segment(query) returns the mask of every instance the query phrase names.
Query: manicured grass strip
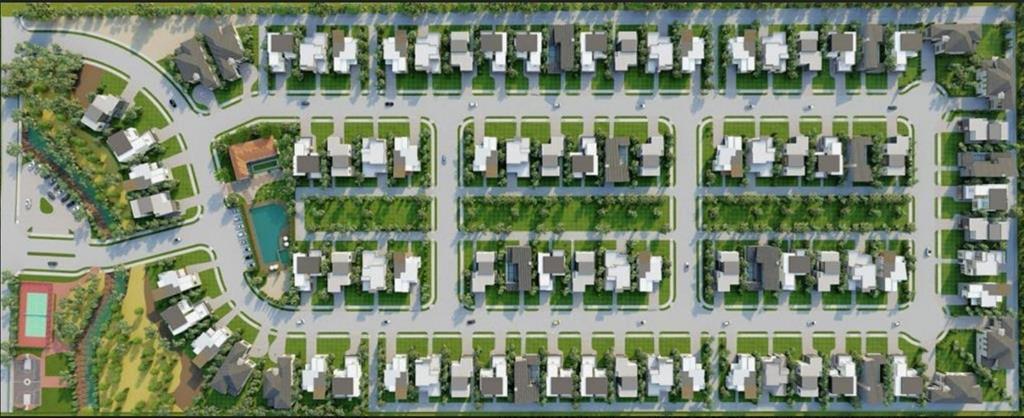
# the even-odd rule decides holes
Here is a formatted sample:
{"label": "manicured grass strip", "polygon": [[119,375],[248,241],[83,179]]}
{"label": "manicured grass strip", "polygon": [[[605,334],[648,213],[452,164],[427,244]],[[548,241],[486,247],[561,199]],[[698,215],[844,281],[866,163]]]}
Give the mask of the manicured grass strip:
{"label": "manicured grass strip", "polygon": [[574,350],[576,353],[581,354],[582,346],[582,340],[580,334],[576,333],[561,333],[558,338],[558,349],[563,356]]}
{"label": "manicured grass strip", "polygon": [[423,355],[429,354],[429,342],[428,337],[424,334],[399,334],[396,338],[396,347],[395,352],[400,354],[412,351],[422,356]]}
{"label": "manicured grass strip", "polygon": [[865,343],[866,354],[877,354],[888,355],[888,336],[885,334],[869,333],[866,338]]}
{"label": "manicured grass strip", "polygon": [[495,342],[493,334],[474,334],[472,341],[473,350],[480,353],[480,361],[484,364],[489,364],[492,353],[495,347]]}
{"label": "manicured grass strip", "polygon": [[852,353],[854,352],[863,353],[863,340],[861,334],[858,332],[848,332],[845,338],[845,347],[847,353]]}
{"label": "manicured grass strip", "polygon": [[773,335],[772,346],[772,351],[775,353],[789,353],[794,356],[799,356],[803,354],[802,339],[801,334],[778,334]]}
{"label": "manicured grass strip", "polygon": [[580,197],[540,197],[487,196],[483,197],[465,197],[461,200],[463,213],[462,228],[467,231],[500,231],[504,230],[525,231],[583,231],[638,230],[649,231],[670,229],[671,203],[669,197],[627,196]]}
{"label": "manicured grass strip", "polygon": [[908,231],[913,228],[909,218],[911,197],[904,195],[843,196],[763,196],[746,195],[742,196],[708,196],[703,198],[702,207],[703,228],[710,231],[817,231],[828,230],[867,231],[883,230],[888,231]]}
{"label": "manicured grass strip", "polygon": [[965,214],[972,211],[972,201],[957,201],[954,197],[945,196],[940,199],[940,219],[953,219],[956,214]]}
{"label": "manicured grass strip", "polygon": [[289,333],[286,338],[285,343],[285,353],[288,354],[294,355],[298,361],[304,363],[306,359],[306,335],[303,333]]}
{"label": "manicured grass strip", "polygon": [[158,104],[154,103],[144,91],[139,91],[133,99],[133,104],[141,109],[134,127],[138,130],[139,135],[151,129],[160,129],[167,126],[170,122],[161,111]]}
{"label": "manicured grass strip", "polygon": [[310,197],[305,200],[305,228],[309,231],[418,231],[431,230],[432,198],[425,196],[408,196],[398,197],[386,196],[384,197]]}
{"label": "manicured grass strip", "polygon": [[663,333],[659,335],[658,342],[658,354],[668,356],[674,349],[679,353],[691,353],[691,340],[690,335],[686,333],[682,334],[672,333]]}
{"label": "manicured grass strip", "polygon": [[259,328],[254,325],[255,321],[247,321],[244,313],[240,313],[228,323],[227,327],[236,335],[237,335],[248,343],[253,344],[259,332]]}
{"label": "manicured grass strip", "polygon": [[337,334],[327,334],[321,333],[316,338],[316,354],[334,355],[335,363],[343,363],[343,358],[350,348],[351,342],[349,335],[347,333]]}
{"label": "manicured grass strip", "polygon": [[451,358],[456,359],[462,356],[462,338],[457,334],[438,335],[436,333],[433,337],[431,351],[437,355],[445,349]]}
{"label": "manicured grass strip", "polygon": [[764,333],[739,333],[737,337],[737,345],[736,347],[737,353],[743,353],[759,355],[765,355],[769,354],[769,342],[768,335]]}
{"label": "manicured grass strip", "polygon": [[202,271],[199,274],[201,285],[204,290],[206,297],[211,298],[215,298],[222,294],[223,290],[217,277],[217,270],[213,268]]}
{"label": "manicured grass strip", "polygon": [[655,354],[655,339],[653,334],[649,333],[627,333],[625,337],[625,354],[632,358],[637,351],[648,354]]}
{"label": "manicured grass strip", "polygon": [[192,173],[188,164],[183,164],[171,169],[171,175],[177,182],[177,186],[172,191],[172,199],[179,200],[191,197],[196,194],[196,190],[194,189]]}
{"label": "manicured grass strip", "polygon": [[835,335],[831,333],[815,333],[812,339],[812,345],[814,350],[822,354],[827,355],[834,351],[836,344]]}
{"label": "manicured grass strip", "polygon": [[548,341],[547,334],[540,334],[530,333],[526,335],[525,344],[525,354],[536,354],[540,353],[542,349],[546,352],[548,349]]}
{"label": "manicured grass strip", "polygon": [[[591,347],[593,350],[595,355],[599,356],[609,351],[614,349],[614,334],[595,334],[591,340]],[[591,353],[583,353],[587,355]]]}
{"label": "manicured grass strip", "polygon": [[756,132],[756,126],[753,119],[725,119],[723,127],[723,134],[726,136],[740,136],[746,138],[751,138],[755,136]]}

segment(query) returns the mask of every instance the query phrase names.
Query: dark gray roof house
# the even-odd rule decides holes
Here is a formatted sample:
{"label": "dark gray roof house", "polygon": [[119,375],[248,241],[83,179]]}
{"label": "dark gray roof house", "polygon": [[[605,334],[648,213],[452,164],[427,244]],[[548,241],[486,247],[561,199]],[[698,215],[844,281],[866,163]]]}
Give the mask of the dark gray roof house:
{"label": "dark gray roof house", "polygon": [[539,390],[535,382],[539,375],[539,370],[540,364],[538,355],[533,354],[528,355],[516,358],[514,365],[514,403],[519,404],[536,403],[539,399]]}
{"label": "dark gray roof house", "polygon": [[606,32],[593,32],[585,35],[585,46],[586,52],[605,52],[608,47],[608,37]]}
{"label": "dark gray roof house", "polygon": [[235,28],[231,23],[223,26],[218,26],[212,30],[205,33],[206,45],[218,68],[218,72],[221,79],[225,81],[233,81],[239,79],[240,75],[238,69],[238,65],[245,60],[244,50],[239,36]]}
{"label": "dark gray roof house", "polygon": [[527,32],[519,32],[515,34],[514,41],[515,50],[518,52],[534,52],[539,50],[540,46],[538,37],[531,33]]}
{"label": "dark gray roof house", "polygon": [[520,246],[511,246],[507,248],[506,255],[508,273],[507,276],[507,285],[509,290],[518,291],[518,290],[529,291],[532,289],[532,268],[531,264],[532,258],[532,251],[530,247],[522,245]]}
{"label": "dark gray roof house", "polygon": [[614,183],[625,182],[629,181],[629,154],[630,140],[626,137],[609,138],[605,142],[605,164],[606,174],[605,178],[606,182]]}
{"label": "dark gray roof house", "polygon": [[291,33],[278,33],[269,35],[270,42],[269,47],[269,51],[285,54],[296,54],[296,49],[295,35]]}
{"label": "dark gray roof house", "polygon": [[854,36],[852,33],[838,32],[830,34],[829,39],[830,52],[845,52],[854,50]]}
{"label": "dark gray roof house", "polygon": [[292,405],[292,383],[294,371],[294,356],[290,355],[278,356],[276,367],[271,368],[264,372],[262,390],[263,396],[269,408],[280,410],[290,409]]}
{"label": "dark gray roof house", "polygon": [[772,291],[777,291],[781,289],[781,260],[782,254],[779,248],[771,246],[753,246],[748,248],[749,253],[754,262],[753,275],[753,279],[760,285],[763,290]]}
{"label": "dark gray roof house", "polygon": [[936,403],[953,403],[957,404],[972,403],[981,403],[983,399],[981,387],[977,382],[976,376],[972,373],[947,373],[937,372],[933,377],[932,381],[928,388],[929,401]]}
{"label": "dark gray roof house", "polygon": [[194,37],[182,43],[175,51],[175,56],[174,60],[182,81],[188,84],[199,84],[212,90],[219,88],[222,84],[211,68],[201,44]]}
{"label": "dark gray roof house", "polygon": [[1007,58],[993,58],[992,60],[982,63],[981,68],[983,75],[984,97],[988,99],[990,108],[1000,110],[1013,108],[1015,101],[1015,93],[1013,73],[1013,64],[1011,60]]}
{"label": "dark gray roof house", "polygon": [[480,48],[481,52],[501,52],[504,48],[502,37],[499,33],[491,32],[482,32],[479,37],[480,43]]}
{"label": "dark gray roof house", "polygon": [[407,31],[403,29],[397,29],[395,32],[395,49],[399,56],[404,57],[408,57],[408,50],[409,44]]}
{"label": "dark gray roof house", "polygon": [[575,29],[573,25],[569,24],[563,24],[552,26],[552,39],[549,43],[549,49],[553,49],[557,51],[557,59],[552,59],[548,61],[548,73],[560,73],[564,71],[571,71],[575,65]]}
{"label": "dark gray roof house", "polygon": [[873,354],[864,356],[859,375],[857,384],[858,390],[858,395],[863,403],[870,404],[880,404],[884,398],[885,393],[882,383],[882,365],[886,360],[880,355]]}
{"label": "dark gray roof house", "polygon": [[971,152],[960,152],[957,157],[961,177],[996,178],[1007,178],[1016,175],[1017,170],[1013,154],[1009,152],[995,152],[991,153]]}
{"label": "dark gray roof house", "polygon": [[900,33],[900,49],[903,51],[912,52],[918,52],[921,50],[923,37],[921,33],[917,31],[904,31]]}
{"label": "dark gray roof house", "polygon": [[869,149],[872,145],[872,139],[865,137],[854,137],[850,139],[849,155],[849,159],[852,170],[854,183],[866,183],[873,181],[873,173],[869,161]]}
{"label": "dark gray roof house", "polygon": [[317,275],[321,273],[321,255],[304,255],[296,257],[296,261],[295,272],[299,274]]}
{"label": "dark gray roof house", "polygon": [[933,44],[935,54],[965,55],[974,53],[981,39],[981,24],[962,24],[954,23],[952,24],[932,24],[926,29],[925,37],[930,40]]}
{"label": "dark gray roof house", "polygon": [[211,387],[216,391],[224,395],[238,396],[241,392],[252,373],[254,365],[247,356],[250,349],[250,345],[242,339],[234,344],[210,383]]}
{"label": "dark gray roof house", "polygon": [[977,360],[980,365],[991,369],[1004,370],[1015,368],[1016,357],[1013,352],[1017,342],[1015,335],[1014,325],[1009,317],[991,317],[986,319],[984,326],[979,331],[977,336],[976,347]]}
{"label": "dark gray roof house", "polygon": [[884,28],[878,24],[868,24],[863,27],[861,43],[862,58],[859,62],[861,71],[872,73],[876,73],[884,71],[883,58],[883,49],[886,44],[884,37]]}

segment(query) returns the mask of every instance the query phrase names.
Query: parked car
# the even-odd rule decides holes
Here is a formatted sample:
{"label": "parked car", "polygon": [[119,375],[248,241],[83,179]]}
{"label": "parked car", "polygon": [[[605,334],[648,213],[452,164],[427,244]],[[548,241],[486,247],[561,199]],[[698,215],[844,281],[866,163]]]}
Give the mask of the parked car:
{"label": "parked car", "polygon": [[177,106],[175,100],[171,99],[170,98],[169,103],[172,108],[176,108]]}
{"label": "parked car", "polygon": [[394,102],[392,101],[386,101],[385,103],[385,107],[389,107],[389,108],[394,106]]}

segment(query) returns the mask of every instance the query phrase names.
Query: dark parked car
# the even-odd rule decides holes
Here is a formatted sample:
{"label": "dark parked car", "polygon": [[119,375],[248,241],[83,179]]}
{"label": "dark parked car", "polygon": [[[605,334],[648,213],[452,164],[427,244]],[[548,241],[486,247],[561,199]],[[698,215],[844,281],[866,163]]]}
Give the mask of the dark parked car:
{"label": "dark parked car", "polygon": [[171,99],[170,98],[169,103],[172,108],[176,108],[177,106],[175,100]]}
{"label": "dark parked car", "polygon": [[394,106],[394,102],[392,101],[386,101],[385,104],[386,107],[392,107]]}

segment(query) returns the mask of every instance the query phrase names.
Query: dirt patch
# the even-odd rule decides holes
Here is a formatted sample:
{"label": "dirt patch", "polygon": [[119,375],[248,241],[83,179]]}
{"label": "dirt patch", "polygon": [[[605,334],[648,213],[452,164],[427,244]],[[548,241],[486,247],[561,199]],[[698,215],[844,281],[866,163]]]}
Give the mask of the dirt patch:
{"label": "dirt patch", "polygon": [[261,289],[270,299],[280,299],[286,290],[288,275],[279,270],[274,272],[269,273],[264,284]]}
{"label": "dirt patch", "polygon": [[173,394],[176,406],[185,411],[199,395],[204,378],[201,370],[193,364],[190,358],[182,351],[179,355],[181,364],[182,364],[178,387],[174,390]]}
{"label": "dirt patch", "polygon": [[96,91],[100,83],[104,70],[89,64],[83,64],[74,93],[75,99],[80,103],[83,108],[87,107],[90,103],[89,98],[90,93]]}

